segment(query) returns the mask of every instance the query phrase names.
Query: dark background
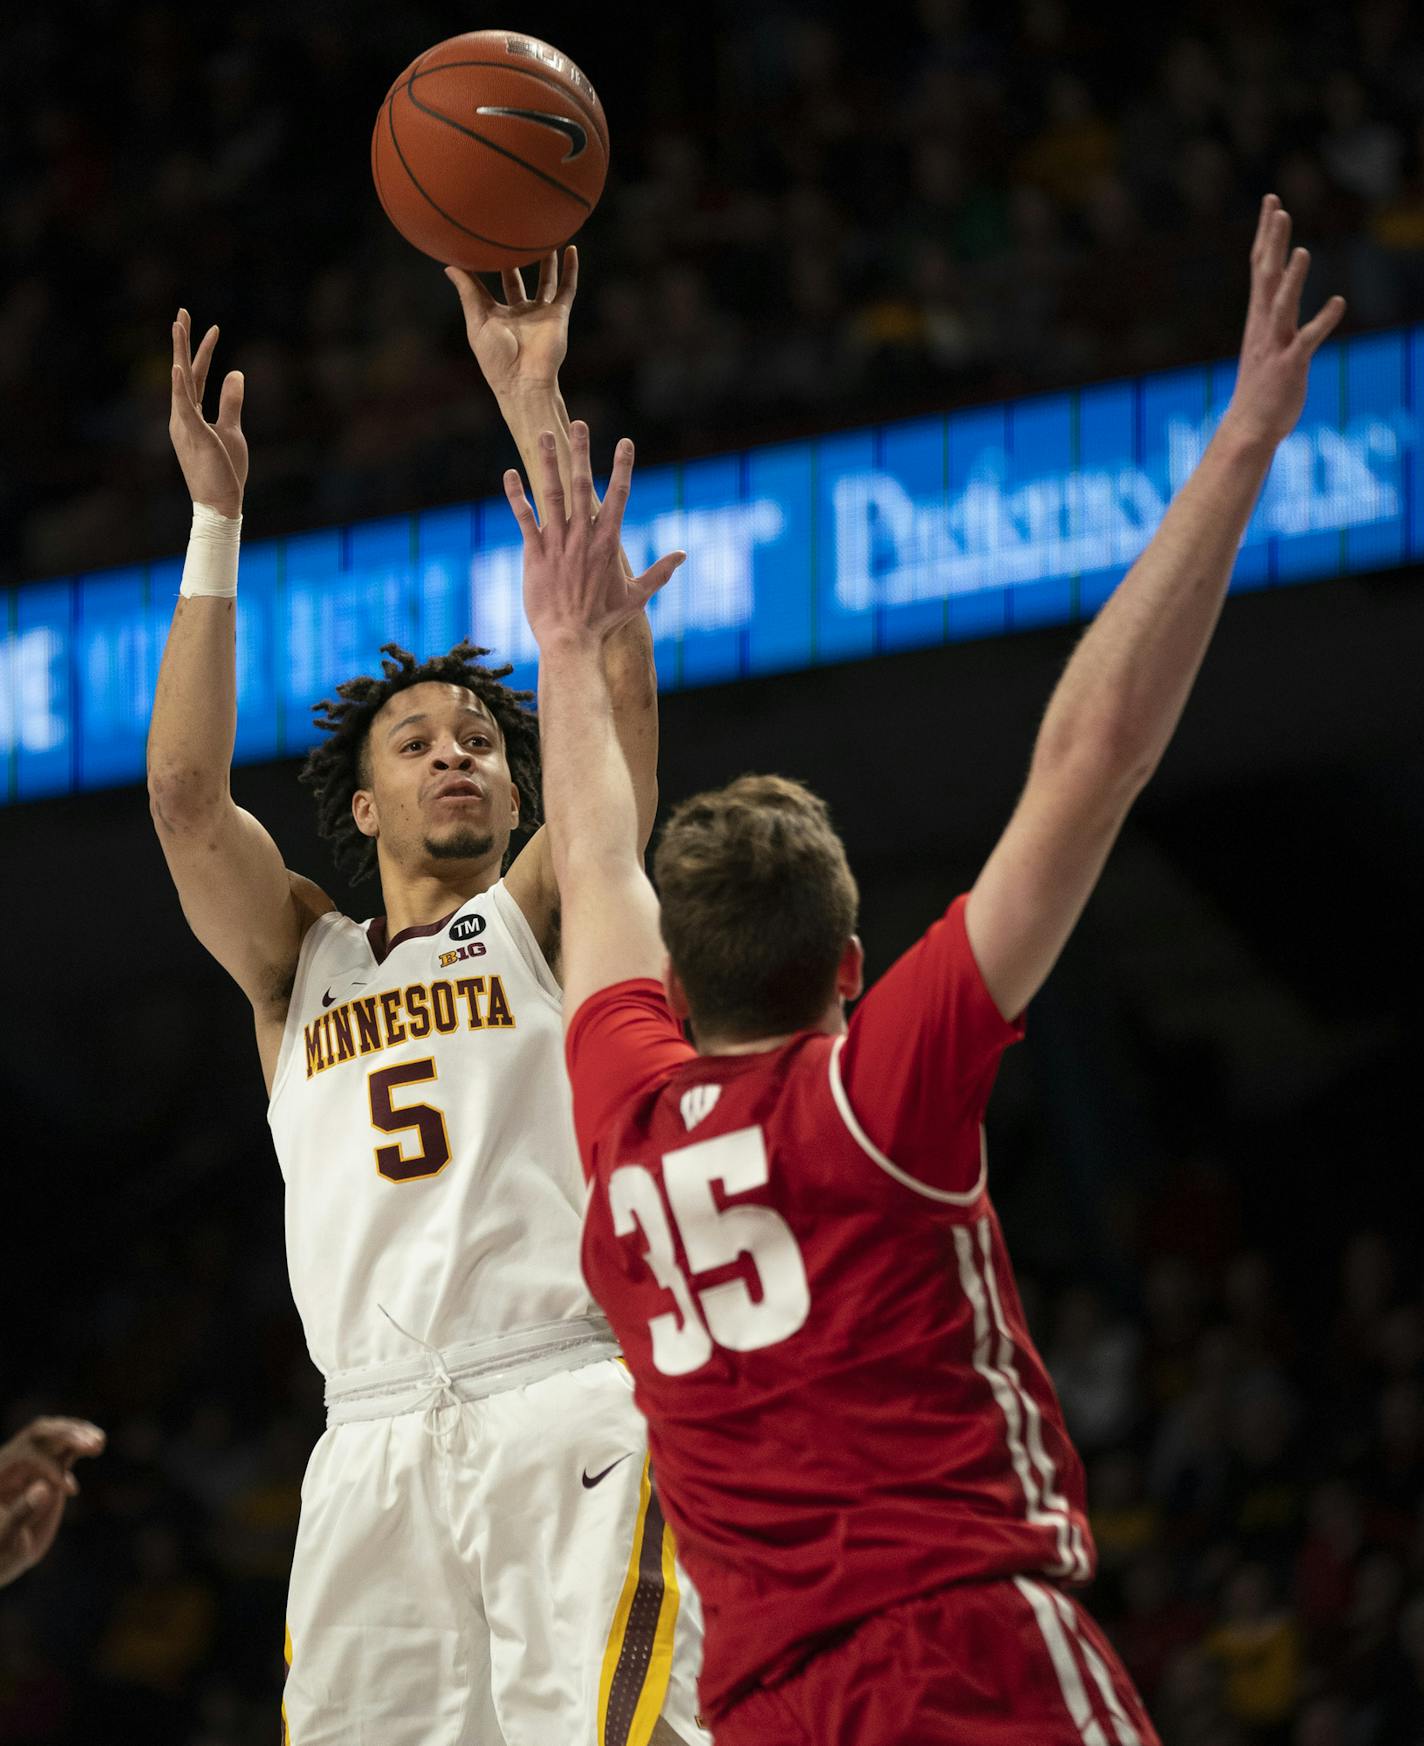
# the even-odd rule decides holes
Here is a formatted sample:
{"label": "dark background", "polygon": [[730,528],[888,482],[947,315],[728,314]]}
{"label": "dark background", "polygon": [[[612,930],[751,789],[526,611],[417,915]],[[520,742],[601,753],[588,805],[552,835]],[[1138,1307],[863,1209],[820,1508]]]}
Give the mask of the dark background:
{"label": "dark background", "polygon": [[[1424,1260],[1415,1219],[1420,1025],[1412,985],[1424,864],[1420,577],[1405,571],[1231,602],[1182,728],[999,1082],[989,1126],[994,1182],[1028,1305],[1087,1463],[1104,1570],[1090,1598],[1147,1694],[1168,1746],[1416,1746],[1424,1737]],[[582,241],[587,271],[565,385],[574,411],[638,436],[644,459],[1229,351],[1240,319],[1251,213],[1267,185],[1291,202],[1323,283],[1352,295],[1351,329],[1421,313],[1420,39],[1409,7],[1193,7],[1130,15],[1040,4],[881,7],[874,32],[823,8],[710,6],[701,15],[538,8],[517,22],[573,53],[601,90],[613,127],[614,179]],[[0,1412],[77,1411],[112,1431],[50,1562],[0,1597],[0,1743],[139,1740],[230,1746],[275,1739],[284,1587],[302,1463],[320,1424],[320,1392],[286,1293],[279,1190],[245,1003],[187,935],[135,789],[0,812],[8,996],[0,1084],[7,1115],[0,1217]],[[508,455],[438,272],[389,233],[365,179],[368,121],[395,70],[437,38],[483,22],[445,8],[250,6],[211,21],[170,7],[50,9],[0,32],[0,166],[6,273],[0,285],[0,551],[16,579],[179,549],[187,510],[165,434],[166,327],[179,300],[224,322],[223,361],[248,371],[252,534],[485,492]],[[870,969],[879,971],[975,873],[1014,801],[1040,712],[1074,633],[1047,632],[665,698],[664,797],[768,765],[811,781],[830,799],[861,879]],[[271,827],[289,860],[366,915],[378,900],[335,879],[290,764],[236,772],[235,795]]]}

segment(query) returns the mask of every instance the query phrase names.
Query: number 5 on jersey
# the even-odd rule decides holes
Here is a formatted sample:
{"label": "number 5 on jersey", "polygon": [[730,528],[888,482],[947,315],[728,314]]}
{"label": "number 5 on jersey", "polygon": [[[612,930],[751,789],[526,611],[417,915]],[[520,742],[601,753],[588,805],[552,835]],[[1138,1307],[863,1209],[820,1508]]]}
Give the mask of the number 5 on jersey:
{"label": "number 5 on jersey", "polygon": [[395,1106],[391,1093],[402,1086],[432,1081],[438,1076],[434,1060],[428,1058],[372,1071],[367,1079],[372,1125],[382,1134],[401,1134],[412,1130],[419,1139],[419,1152],[409,1157],[399,1143],[378,1146],[374,1149],[378,1173],[390,1181],[403,1182],[437,1175],[451,1159],[451,1150],[443,1111],[424,1103]]}
{"label": "number 5 on jersey", "polygon": [[[615,1233],[621,1237],[642,1230],[648,1264],[658,1284],[672,1295],[677,1310],[650,1318],[652,1358],[657,1370],[669,1376],[689,1375],[709,1360],[715,1346],[742,1352],[764,1349],[796,1334],[810,1313],[810,1293],[802,1257],[791,1228],[776,1210],[762,1205],[719,1205],[712,1189],[720,1183],[726,1198],[767,1185],[771,1170],[762,1129],[753,1127],[680,1148],[664,1156],[662,1176],[668,1207],[651,1172],[643,1166],[621,1166],[610,1175],[608,1192]],[[744,1254],[751,1260],[760,1293],[758,1297],[743,1277],[696,1289],[695,1277],[737,1263]],[[691,1279],[678,1260],[673,1230],[680,1236]]]}

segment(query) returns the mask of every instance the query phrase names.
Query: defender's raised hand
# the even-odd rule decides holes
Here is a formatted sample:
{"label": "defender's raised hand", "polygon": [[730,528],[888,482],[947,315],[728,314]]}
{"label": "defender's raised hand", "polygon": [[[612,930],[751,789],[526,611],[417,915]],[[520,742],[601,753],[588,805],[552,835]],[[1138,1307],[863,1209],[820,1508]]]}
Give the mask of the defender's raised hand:
{"label": "defender's raised hand", "polygon": [[470,346],[496,396],[526,388],[547,389],[555,383],[567,350],[569,318],[578,287],[578,251],[572,244],[564,250],[561,274],[557,250],[542,260],[535,295],[529,296],[519,269],[506,270],[501,276],[505,302],[498,302],[475,275],[453,266],[444,270],[460,295]]}
{"label": "defender's raised hand", "polygon": [[240,514],[248,469],[248,449],[241,425],[244,382],[240,372],[231,372],[223,379],[216,422],[207,422],[202,406],[208,373],[219,332],[217,326],[209,327],[194,356],[191,351],[191,320],[187,309],[180,309],[172,330],[173,355],[170,437],[192,499],[232,519]]}
{"label": "defender's raised hand", "polygon": [[1300,301],[1311,259],[1304,247],[1290,251],[1291,219],[1274,194],[1264,198],[1251,256],[1251,291],[1235,390],[1223,422],[1260,442],[1279,443],[1295,427],[1304,406],[1310,363],[1317,349],[1338,325],[1346,309],[1343,297],[1332,296],[1308,324],[1299,326]]}
{"label": "defender's raised hand", "polygon": [[570,428],[571,486],[567,507],[552,432],[544,432],[538,443],[546,516],[543,527],[538,524],[516,469],[504,474],[505,491],[522,532],[524,548],[524,603],[527,620],[541,648],[560,638],[602,639],[640,611],[685,559],[685,552],[664,555],[639,576],[629,579],[620,557],[621,526],[630,491],[634,460],[633,442],[624,437],[617,446],[611,478],[601,507],[594,494],[587,424],[576,420]]}

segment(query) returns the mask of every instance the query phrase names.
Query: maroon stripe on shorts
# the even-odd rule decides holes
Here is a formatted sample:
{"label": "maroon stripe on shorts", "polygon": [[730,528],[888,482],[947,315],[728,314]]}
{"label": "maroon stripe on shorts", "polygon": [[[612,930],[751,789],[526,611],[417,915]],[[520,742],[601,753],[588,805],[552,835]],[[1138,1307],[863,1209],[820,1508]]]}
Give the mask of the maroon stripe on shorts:
{"label": "maroon stripe on shorts", "polygon": [[630,1609],[619,1658],[611,1681],[605,1719],[605,1746],[627,1746],[634,1716],[645,1686],[665,1594],[662,1565],[665,1524],[656,1489],[651,1487],[638,1555],[638,1580]]}

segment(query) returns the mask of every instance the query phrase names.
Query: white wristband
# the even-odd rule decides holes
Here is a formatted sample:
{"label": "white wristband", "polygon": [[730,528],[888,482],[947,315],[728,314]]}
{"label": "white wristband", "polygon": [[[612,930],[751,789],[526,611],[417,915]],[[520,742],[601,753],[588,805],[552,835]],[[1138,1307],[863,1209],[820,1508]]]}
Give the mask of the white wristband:
{"label": "white wristband", "polygon": [[238,563],[242,517],[228,518],[205,504],[194,502],[193,518],[180,586],[180,594],[187,599],[197,596],[235,598],[237,590]]}

